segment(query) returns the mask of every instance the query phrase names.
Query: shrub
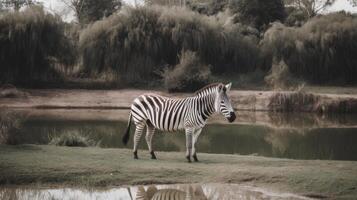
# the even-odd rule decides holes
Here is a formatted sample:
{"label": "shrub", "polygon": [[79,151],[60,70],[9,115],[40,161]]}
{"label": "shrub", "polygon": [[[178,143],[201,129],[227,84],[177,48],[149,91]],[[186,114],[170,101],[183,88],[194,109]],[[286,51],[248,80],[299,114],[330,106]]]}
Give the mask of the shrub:
{"label": "shrub", "polygon": [[269,103],[268,105],[269,109],[275,112],[308,112],[315,111],[316,108],[320,99],[321,98],[317,95],[312,94],[308,93],[305,93],[301,91],[298,91],[294,92],[288,92],[290,93],[282,92],[284,93],[279,92],[275,92],[269,99]]}
{"label": "shrub", "polygon": [[29,95],[28,94],[27,92],[24,92],[18,89],[14,86],[10,84],[6,84],[1,86],[0,87],[0,98],[17,98],[21,97],[25,98]]}
{"label": "shrub", "polygon": [[74,146],[80,147],[95,146],[97,145],[95,141],[77,132],[67,132],[69,133],[65,133],[58,136],[51,136],[49,144],[52,145],[63,146],[76,147]]}
{"label": "shrub", "polygon": [[27,83],[31,81],[41,81],[58,79],[60,77],[52,67],[52,63],[60,63],[65,66],[71,64],[72,60],[68,60],[68,56],[72,50],[71,46],[63,32],[63,24],[60,18],[47,13],[40,7],[33,6],[21,12],[10,12],[0,15],[0,61],[1,65],[0,70],[0,83]]}
{"label": "shrub", "polygon": [[190,51],[186,51],[181,54],[180,59],[180,63],[172,69],[166,69],[163,74],[165,86],[169,92],[171,92],[194,91],[208,84],[209,82],[211,72],[209,66],[202,64],[197,56],[195,52]]}
{"label": "shrub", "polygon": [[283,60],[278,63],[276,62],[278,61],[273,62],[271,70],[269,74],[265,77],[265,81],[267,84],[269,86],[276,90],[301,90],[304,85],[302,82],[293,77],[289,70],[289,69],[285,62]]}
{"label": "shrub", "polygon": [[20,118],[16,113],[13,113],[6,110],[2,110],[0,114],[0,144],[3,144],[14,145],[18,144],[18,140],[16,138],[18,132],[20,128],[22,120]]}
{"label": "shrub", "polygon": [[307,22],[301,27],[291,28],[283,25],[279,23],[275,23],[265,34],[262,43],[265,54],[271,60],[276,59],[277,61],[284,60],[288,67],[290,72],[296,77],[305,79],[312,83],[356,83],[357,69],[357,38],[357,18],[345,13],[336,13],[323,16],[319,16],[312,19]]}
{"label": "shrub", "polygon": [[[151,7],[128,8],[124,9],[118,14],[93,24],[84,30],[80,36],[80,44],[81,58],[85,72],[90,75],[95,75],[111,71],[115,73],[118,79],[126,83],[145,83],[160,79],[157,72],[162,70],[168,65],[173,66],[178,64],[179,60],[178,56],[182,50],[186,50],[195,51],[202,62],[207,64],[212,65],[212,72],[217,73],[254,71],[260,57],[257,42],[254,38],[235,32],[231,26],[226,26],[213,17],[204,16],[184,8],[172,7],[161,7],[155,6]],[[239,29],[239,25],[233,27]]]}

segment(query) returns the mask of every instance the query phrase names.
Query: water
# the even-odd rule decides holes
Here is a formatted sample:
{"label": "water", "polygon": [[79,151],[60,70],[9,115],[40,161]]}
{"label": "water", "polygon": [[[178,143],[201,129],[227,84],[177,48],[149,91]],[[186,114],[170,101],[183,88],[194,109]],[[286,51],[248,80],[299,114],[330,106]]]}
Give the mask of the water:
{"label": "water", "polygon": [[[188,199],[197,200],[203,200],[207,199],[214,200],[218,200],[250,199],[263,200],[276,199],[289,199],[293,200],[308,199],[308,198],[288,193],[276,193],[260,188],[230,184],[201,184],[203,185],[196,184],[186,185],[183,184],[179,185],[165,185],[137,186],[116,188],[104,189],[79,189],[67,188],[57,189],[35,188],[13,188],[9,187],[5,188],[0,188],[0,199],[22,200],[33,199],[45,200],[49,199],[53,200],[57,199],[66,200],[76,199],[117,200],[128,200],[132,199],[141,200],[152,197],[158,199],[167,200],[165,199],[178,200]],[[163,197],[168,194],[176,194],[175,198]]]}
{"label": "water", "polygon": [[[226,154],[256,155],[261,156],[298,159],[346,160],[357,160],[357,116],[340,115],[330,116],[319,116],[307,114],[252,113],[238,112],[238,119],[234,124],[230,124],[215,117],[203,130],[197,144],[198,152]],[[127,124],[128,111],[124,110],[48,110],[34,109],[16,110],[2,109],[0,117],[0,127],[5,127],[0,133],[0,143],[19,144],[47,144],[54,138],[63,134],[78,133],[96,142],[98,146],[105,148],[125,148],[120,141]],[[183,132],[169,133],[156,132],[153,141],[154,149],[160,151],[185,151],[185,138]],[[139,149],[148,149],[143,135]],[[132,140],[130,142],[127,148],[131,148]],[[133,129],[130,140],[133,138]]]}

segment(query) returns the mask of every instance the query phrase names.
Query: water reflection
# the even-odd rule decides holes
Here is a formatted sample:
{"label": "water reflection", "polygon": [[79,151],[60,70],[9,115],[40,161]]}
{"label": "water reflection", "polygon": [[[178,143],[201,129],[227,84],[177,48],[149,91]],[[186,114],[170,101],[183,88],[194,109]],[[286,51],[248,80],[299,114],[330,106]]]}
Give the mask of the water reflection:
{"label": "water reflection", "polygon": [[156,186],[150,186],[145,189],[144,186],[139,186],[137,189],[136,196],[135,200],[206,200],[208,199],[203,191],[202,186],[200,185],[186,185],[184,189],[180,188],[181,189],[173,188],[161,188],[161,189]]}
{"label": "water reflection", "polygon": [[182,184],[180,185],[161,185],[139,186],[105,189],[76,189],[70,188],[54,189],[32,188],[0,188],[0,199],[7,200],[23,200],[32,199],[45,200],[49,199],[53,200],[58,199],[68,200],[73,199],[109,199],[121,199],[125,200],[129,199],[134,200],[154,200],[159,199],[164,200],[168,199],[173,200],[203,200],[207,199],[211,200],[240,199],[248,199],[252,200],[269,199],[307,199],[309,198],[288,193],[276,193],[260,188],[236,185],[234,184],[196,184],[186,185]]}
{"label": "water reflection", "polygon": [[[250,115],[255,117],[255,124],[253,118],[243,118],[249,114],[240,112],[238,122],[234,124],[226,124],[214,118],[203,130],[198,142],[198,152],[251,155],[250,154],[273,157],[301,159],[357,160],[357,126],[356,117],[347,115],[319,116],[307,114],[255,113]],[[102,148],[123,148],[121,138],[126,126],[127,111],[99,110],[36,110],[1,110],[0,119],[0,144],[22,144],[26,143],[37,144],[48,144],[52,138],[65,134],[75,133],[94,141]],[[171,133],[165,134],[158,132],[154,137],[153,142],[154,148],[159,151],[185,151],[185,138],[183,132],[175,134]],[[146,149],[146,143],[142,137],[140,148]]]}

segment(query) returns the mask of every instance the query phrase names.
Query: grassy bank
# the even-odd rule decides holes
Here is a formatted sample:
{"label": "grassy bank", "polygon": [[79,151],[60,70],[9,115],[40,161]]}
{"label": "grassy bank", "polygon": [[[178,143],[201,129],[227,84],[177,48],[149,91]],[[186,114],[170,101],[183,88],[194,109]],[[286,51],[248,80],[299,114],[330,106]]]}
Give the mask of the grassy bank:
{"label": "grassy bank", "polygon": [[201,182],[236,183],[268,188],[274,190],[291,192],[308,196],[315,195],[333,198],[351,198],[357,196],[357,163],[348,161],[327,161],[293,160],[234,155],[199,154],[200,163],[186,164],[183,151],[179,153],[157,152],[158,160],[151,160],[147,151],[139,151],[140,160],[133,160],[131,151],[126,149],[75,148],[35,145],[26,145],[12,146],[0,145],[0,184],[55,186],[73,186],[77,187],[90,186],[112,186],[138,184],[167,183],[188,183]]}

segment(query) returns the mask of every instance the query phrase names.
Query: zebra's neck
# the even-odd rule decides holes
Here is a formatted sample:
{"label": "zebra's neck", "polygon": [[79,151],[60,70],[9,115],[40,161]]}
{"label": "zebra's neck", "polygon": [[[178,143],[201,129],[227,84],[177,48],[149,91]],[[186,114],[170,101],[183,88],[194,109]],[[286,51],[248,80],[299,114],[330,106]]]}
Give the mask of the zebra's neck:
{"label": "zebra's neck", "polygon": [[196,96],[197,105],[200,105],[196,107],[197,111],[202,117],[205,120],[211,116],[215,111],[215,106],[216,92],[214,91],[210,91],[210,92],[202,94],[202,93]]}

